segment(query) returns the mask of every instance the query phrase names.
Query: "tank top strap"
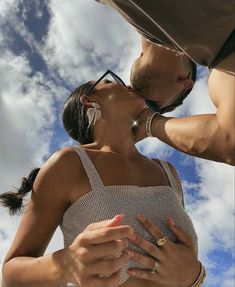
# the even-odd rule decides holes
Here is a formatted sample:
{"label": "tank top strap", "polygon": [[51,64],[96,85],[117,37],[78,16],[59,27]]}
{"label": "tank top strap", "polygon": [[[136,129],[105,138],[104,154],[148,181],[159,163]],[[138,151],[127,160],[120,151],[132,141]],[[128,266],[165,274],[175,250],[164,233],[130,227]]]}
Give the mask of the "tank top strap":
{"label": "tank top strap", "polygon": [[173,175],[171,170],[170,169],[169,165],[166,161],[160,160],[159,161],[166,173],[170,184],[172,188],[173,188],[177,190],[178,190],[178,185],[174,176]]}
{"label": "tank top strap", "polygon": [[77,153],[87,174],[92,190],[97,189],[97,187],[103,187],[103,183],[94,165],[84,149],[79,146],[75,145],[73,147],[74,149]]}
{"label": "tank top strap", "polygon": [[180,189],[179,188],[178,184],[170,168],[168,163],[166,161],[160,160],[159,161],[166,173],[171,186],[176,193],[177,196],[180,202],[185,209],[184,202],[184,196],[182,190]]}

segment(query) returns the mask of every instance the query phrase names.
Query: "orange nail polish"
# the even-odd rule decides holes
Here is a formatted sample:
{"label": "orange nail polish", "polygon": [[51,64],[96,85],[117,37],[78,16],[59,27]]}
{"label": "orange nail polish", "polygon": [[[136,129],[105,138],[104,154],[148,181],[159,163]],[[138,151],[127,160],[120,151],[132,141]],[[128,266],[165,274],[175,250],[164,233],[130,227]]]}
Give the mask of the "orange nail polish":
{"label": "orange nail polish", "polygon": [[123,219],[124,215],[125,214],[120,214],[116,215],[113,219],[115,220],[119,220]]}
{"label": "orange nail polish", "polygon": [[174,226],[175,224],[174,219],[173,221],[172,217],[168,216],[167,219],[169,224]]}
{"label": "orange nail polish", "polygon": [[135,241],[137,239],[135,233],[134,233],[130,235],[129,238],[131,241]]}
{"label": "orange nail polish", "polygon": [[138,219],[142,222],[145,222],[146,220],[145,216],[143,214],[139,214],[137,215]]}

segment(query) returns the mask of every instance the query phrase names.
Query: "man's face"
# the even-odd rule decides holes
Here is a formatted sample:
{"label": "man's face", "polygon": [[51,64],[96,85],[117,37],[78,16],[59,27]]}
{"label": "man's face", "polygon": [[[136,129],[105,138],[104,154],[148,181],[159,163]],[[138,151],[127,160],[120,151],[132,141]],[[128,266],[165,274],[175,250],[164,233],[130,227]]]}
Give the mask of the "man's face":
{"label": "man's face", "polygon": [[156,102],[160,108],[168,107],[175,103],[186,90],[192,88],[194,83],[189,76],[192,75],[192,67],[190,61],[186,55],[178,55],[174,52],[161,46],[156,45],[142,37],[142,51],[143,51],[133,64],[131,71],[130,79],[132,87],[134,88],[137,94],[149,100]]}
{"label": "man's face", "polygon": [[172,104],[176,99],[178,94],[183,90],[182,86],[178,84],[176,75],[176,71],[175,71],[170,64],[167,68],[167,58],[164,60],[163,58],[157,60],[153,58],[149,62],[149,56],[142,53],[135,61],[132,66],[130,79],[131,83],[137,94],[138,94],[146,99],[156,102],[161,108]]}

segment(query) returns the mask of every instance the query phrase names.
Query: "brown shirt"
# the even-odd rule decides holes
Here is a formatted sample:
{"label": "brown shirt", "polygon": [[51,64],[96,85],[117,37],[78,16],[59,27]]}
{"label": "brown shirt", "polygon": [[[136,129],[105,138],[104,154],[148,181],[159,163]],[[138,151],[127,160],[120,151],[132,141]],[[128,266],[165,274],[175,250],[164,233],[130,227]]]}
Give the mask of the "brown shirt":
{"label": "brown shirt", "polygon": [[[162,44],[183,52],[187,55],[196,63],[202,65],[211,66],[219,53],[223,59],[223,54],[227,55],[234,51],[235,33],[232,33],[233,37],[229,39],[229,45],[224,45],[226,41],[234,30],[235,24],[235,0],[166,0],[162,1],[154,0],[100,0],[99,2],[110,6],[116,10],[146,38],[155,43]],[[230,51],[221,51],[223,47],[230,47]]]}

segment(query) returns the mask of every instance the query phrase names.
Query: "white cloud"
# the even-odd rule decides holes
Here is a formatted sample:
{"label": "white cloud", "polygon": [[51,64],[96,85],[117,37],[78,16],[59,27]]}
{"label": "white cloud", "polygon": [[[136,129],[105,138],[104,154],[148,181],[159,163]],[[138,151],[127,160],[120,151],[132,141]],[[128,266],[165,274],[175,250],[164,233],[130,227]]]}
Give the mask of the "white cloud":
{"label": "white cloud", "polygon": [[3,15],[4,17],[10,13],[8,12],[16,11],[18,8],[19,1],[17,0],[3,0],[5,1],[1,1],[0,10],[0,15]]}
{"label": "white cloud", "polygon": [[[5,48],[5,44],[8,40],[7,35],[0,30],[0,39],[6,42],[1,44],[0,73],[0,128],[1,132],[0,143],[0,170],[1,192],[9,191],[20,185],[20,180],[23,176],[27,176],[29,172],[33,167],[41,165],[43,157],[48,154],[53,130],[53,125],[56,119],[56,115],[55,102],[65,94],[65,89],[57,86],[49,80],[41,73],[34,73],[27,58],[23,55],[17,56]],[[21,217],[10,217],[6,209],[0,208],[0,239],[1,243],[0,248],[0,268],[7,251],[11,244],[21,219]],[[6,13],[11,8],[7,6]]]}
{"label": "white cloud", "polygon": [[32,77],[31,73],[32,71],[26,58],[22,56],[17,57],[9,52],[2,52],[0,62],[0,83],[1,95],[0,100],[1,104],[0,109],[0,120],[1,136],[0,140],[1,148],[0,152],[1,156],[0,172],[4,179],[0,186],[4,189],[8,186],[13,183],[10,175],[17,175],[21,174],[31,166],[40,164],[42,158],[48,151],[50,142],[52,135],[52,128],[56,118],[54,105],[55,99],[64,91],[45,78],[41,73],[35,73]]}
{"label": "white cloud", "polygon": [[103,5],[99,4],[94,1],[88,1],[84,0],[78,1],[74,0],[64,1],[60,0],[58,1],[50,1],[49,4],[51,15],[50,25],[47,37],[45,39],[44,56],[51,69],[58,69],[60,76],[74,85],[84,81],[94,79],[104,72],[104,67],[113,69],[128,78],[124,79],[129,81],[129,70],[132,60],[137,55],[140,48],[139,41],[139,37],[128,24],[120,20],[118,15]]}
{"label": "white cloud", "polygon": [[174,151],[174,149],[170,147],[156,138],[150,137],[147,138],[137,143],[137,147],[140,152],[145,155],[149,157],[158,158],[163,159],[171,156]]}
{"label": "white cloud", "polygon": [[[104,72],[104,67],[113,69],[117,72],[128,82],[131,64],[140,51],[139,35],[115,13],[106,7],[92,1],[81,0],[55,1],[48,1],[52,17],[47,34],[44,38],[42,43],[37,43],[33,35],[19,18],[15,17],[19,1],[13,0],[7,0],[0,4],[0,24],[7,22],[8,15],[15,29],[34,51],[40,54],[44,58],[52,76],[60,75],[69,85],[77,85],[82,81],[95,78]],[[32,75],[32,69],[25,55],[15,56],[4,48],[6,42],[11,40],[5,30],[0,27],[0,39],[2,48],[0,62],[0,158],[1,192],[19,185],[19,179],[29,171],[33,166],[41,164],[43,158],[49,151],[49,145],[52,139],[52,128],[56,118],[55,103],[64,97],[66,90],[47,79],[45,75],[38,73]],[[216,266],[217,262],[213,262],[210,257],[210,253],[215,250],[223,250],[233,254],[234,228],[234,179],[233,168],[226,165],[185,156],[181,163],[186,169],[189,164],[196,164],[196,174],[199,179],[199,183],[184,181],[187,209],[192,218],[199,236],[199,246],[200,256],[208,267]],[[208,95],[206,71],[204,76],[198,81],[191,95],[185,101],[184,105],[171,114],[177,116],[185,114],[210,113],[215,111]],[[9,248],[20,221],[21,217],[10,217],[5,210],[0,209],[0,230],[4,231],[8,237],[1,235],[0,258],[0,265],[6,252]],[[154,154],[161,158],[166,158],[172,155],[173,149],[168,147],[156,139],[149,138],[138,145],[144,154],[150,156]],[[233,282],[233,274],[231,269],[226,272],[222,272],[216,277],[214,273],[209,276],[207,286],[216,286],[231,287]],[[58,228],[45,253],[49,253],[62,248],[62,235]],[[199,197],[191,197],[189,191],[197,190]],[[38,9],[38,16],[42,15]],[[68,143],[62,143],[62,147]]]}
{"label": "white cloud", "polygon": [[[227,165],[199,159],[195,159],[197,172],[197,176],[199,177],[199,182],[198,184],[187,182],[183,184],[185,190],[186,208],[192,218],[199,237],[199,256],[206,265],[208,267],[212,268],[221,265],[210,256],[216,250],[227,252],[233,256],[234,256],[234,180],[234,168]],[[196,196],[191,194],[198,192]],[[226,286],[219,284],[215,286]],[[221,277],[216,279],[221,281]]]}
{"label": "white cloud", "polygon": [[206,68],[201,68],[202,72],[203,71],[204,76],[200,78],[199,78],[194,87],[192,92],[189,96],[187,100],[185,102],[184,108],[184,112],[188,114],[188,115],[192,115],[200,113],[201,114],[206,114],[215,113],[216,110],[210,98],[208,90],[208,69]]}
{"label": "white cloud", "polygon": [[212,273],[207,274],[207,287],[213,287],[217,286],[226,287],[234,287],[235,273],[235,268],[234,263],[229,269],[225,270],[220,270],[222,271],[218,274],[214,274],[216,273],[210,274]]}

